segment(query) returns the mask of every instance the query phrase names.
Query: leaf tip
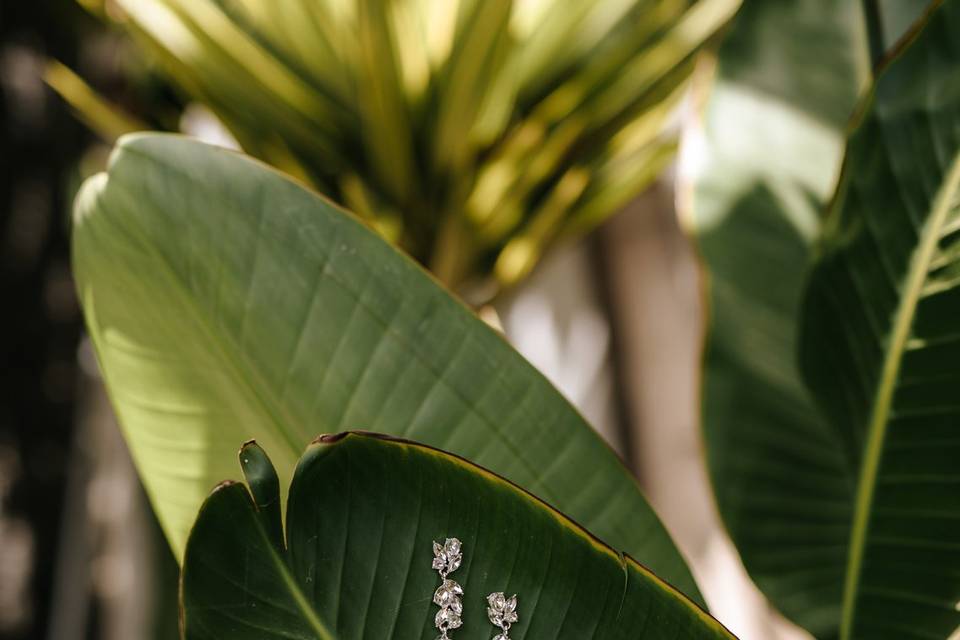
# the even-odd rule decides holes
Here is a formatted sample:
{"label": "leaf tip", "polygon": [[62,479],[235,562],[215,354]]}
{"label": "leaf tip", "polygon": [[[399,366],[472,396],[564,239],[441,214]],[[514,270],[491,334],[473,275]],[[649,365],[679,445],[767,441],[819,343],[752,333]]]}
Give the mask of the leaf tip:
{"label": "leaf tip", "polygon": [[320,434],[309,444],[334,444],[344,439],[353,432],[346,431],[333,434]]}
{"label": "leaf tip", "polygon": [[96,203],[105,187],[108,179],[108,174],[104,172],[100,172],[86,179],[83,183],[78,191],[74,201],[74,213],[73,220],[75,225],[80,225],[96,208]]}
{"label": "leaf tip", "polygon": [[265,459],[269,460],[265,452],[253,438],[244,442],[238,451],[238,457],[242,468],[246,469],[252,463],[256,464]]}
{"label": "leaf tip", "polygon": [[210,495],[213,495],[222,490],[231,486],[238,484],[235,480],[224,480],[215,485],[211,491]]}

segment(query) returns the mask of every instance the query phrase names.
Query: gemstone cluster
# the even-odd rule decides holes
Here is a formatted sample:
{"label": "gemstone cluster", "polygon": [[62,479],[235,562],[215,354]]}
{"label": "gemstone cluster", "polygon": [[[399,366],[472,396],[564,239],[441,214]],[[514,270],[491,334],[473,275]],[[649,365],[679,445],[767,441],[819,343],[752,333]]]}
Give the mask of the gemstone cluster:
{"label": "gemstone cluster", "polygon": [[440,607],[435,617],[435,625],[442,634],[436,640],[449,640],[448,631],[461,627],[463,609],[461,597],[463,593],[463,589],[456,581],[449,579],[447,575],[458,569],[462,562],[461,542],[456,538],[447,538],[443,545],[433,541],[433,548],[434,558],[432,566],[440,575],[442,582],[434,593],[433,602]]}
{"label": "gemstone cluster", "polygon": [[518,622],[518,615],[516,611],[517,605],[517,597],[515,594],[508,599],[503,592],[496,592],[489,595],[487,599],[488,603],[487,614],[491,623],[501,629],[501,633],[495,636],[492,640],[510,640],[509,635],[509,630],[512,624]]}

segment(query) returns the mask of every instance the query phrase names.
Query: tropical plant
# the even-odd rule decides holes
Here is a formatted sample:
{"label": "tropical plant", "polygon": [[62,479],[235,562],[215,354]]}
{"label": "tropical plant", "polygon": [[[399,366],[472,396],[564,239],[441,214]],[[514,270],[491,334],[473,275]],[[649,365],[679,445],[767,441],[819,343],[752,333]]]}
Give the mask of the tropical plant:
{"label": "tropical plant", "polygon": [[[677,133],[667,127],[702,45],[733,15],[741,0],[551,0],[515,2],[511,0],[321,0],[115,0],[124,25],[134,33],[181,88],[213,109],[248,152],[302,179],[345,206],[429,268],[441,281],[479,303],[525,276],[550,244],[584,233],[619,208],[656,177],[673,156]],[[94,101],[83,87],[63,82],[64,71],[57,67],[51,83],[111,136],[124,121]]]}
{"label": "tropical plant", "polygon": [[[778,609],[818,637],[830,637],[837,627],[842,574],[813,570],[827,557],[834,568],[843,562],[850,513],[840,451],[830,446],[829,428],[804,385],[796,359],[801,299],[824,209],[835,184],[842,155],[846,125],[868,71],[862,32],[863,18],[856,3],[825,1],[816,2],[756,3],[745,7],[719,51],[717,74],[704,115],[705,168],[696,179],[687,216],[707,271],[708,334],[703,355],[702,423],[709,471],[720,512],[752,578]],[[832,469],[836,483],[820,483],[818,478]],[[801,451],[816,452],[815,464],[801,455]],[[787,486],[782,479],[787,470],[794,482]],[[821,598],[809,598],[809,591],[817,590]],[[817,502],[816,490],[826,492]],[[823,527],[810,526],[815,518]]]}
{"label": "tropical plant", "polygon": [[[935,3],[929,14],[886,58],[850,126],[842,175],[826,214],[822,215],[839,162],[846,115],[864,75],[856,61],[862,22],[851,4],[794,2],[786,12],[761,3],[747,8],[720,54],[719,80],[707,113],[709,168],[696,184],[692,219],[710,275],[711,324],[705,355],[703,422],[710,471],[722,516],[752,577],[779,609],[818,638],[953,638],[960,624],[956,526],[960,495],[952,488],[957,481],[956,405],[950,396],[952,335],[960,328],[950,302],[956,295],[956,225],[951,202],[955,199],[960,55],[955,45],[960,9],[956,3]],[[791,67],[765,75],[756,55],[773,34],[795,34],[779,49],[820,48],[820,55],[788,55]],[[874,54],[887,48],[875,23],[869,33]],[[900,32],[891,10],[884,13],[887,31]],[[823,59],[831,59],[832,75],[823,72]]]}
{"label": "tropical plant", "polygon": [[462,459],[422,445],[369,434],[344,434],[324,437],[311,444],[298,464],[290,490],[284,538],[280,512],[277,476],[261,448],[249,443],[239,453],[249,485],[222,484],[203,505],[187,546],[182,578],[183,628],[187,639],[360,638],[432,638],[433,600],[439,579],[430,567],[432,540],[442,534],[463,535],[463,624],[454,635],[465,640],[489,639],[492,632],[485,615],[487,593],[504,588],[524,594],[519,604],[523,622],[514,626],[514,637],[627,639],[648,628],[658,637],[734,640],[722,626],[632,559],[619,554],[528,493]]}
{"label": "tropical plant", "polygon": [[[465,540],[466,617],[482,621],[485,593],[503,590],[522,593],[517,638],[603,637],[730,638],[697,604],[703,604],[686,564],[628,473],[570,405],[496,334],[408,259],[354,217],[284,175],[245,156],[176,136],[142,134],[121,138],[107,172],[88,180],[78,197],[73,232],[77,286],[109,391],[156,511],[183,565],[182,602],[186,637],[426,638],[436,576],[430,569],[432,540],[457,535]],[[937,2],[880,67],[851,124],[843,170],[826,216],[820,216],[842,143],[840,129],[860,85],[854,52],[861,15],[851,7],[822,2],[823,13],[797,0],[796,39],[778,40],[768,3],[748,7],[720,54],[719,83],[708,108],[707,132],[746,131],[732,161],[725,137],[709,138],[728,175],[706,172],[695,186],[693,216],[710,276],[711,326],[705,364],[704,419],[710,469],[723,517],[753,577],[775,605],[820,640],[955,639],[960,622],[960,514],[955,355],[960,311],[960,2]],[[834,35],[817,43],[836,63],[829,73],[797,56],[794,76],[756,74],[751,46],[791,47],[813,33]],[[252,437],[239,456],[247,484],[226,484],[205,498],[212,484],[233,475],[233,449]],[[792,153],[772,162],[766,131],[797,132],[777,142]],[[387,435],[313,436],[363,428]],[[490,629],[464,626],[457,637],[478,638]]]}
{"label": "tropical plant", "polygon": [[[684,592],[700,598],[687,567],[629,473],[571,405],[497,333],[435,283],[422,269],[342,210],[268,167],[234,153],[177,136],[136,134],[121,140],[106,173],[88,180],[78,196],[73,234],[74,270],[89,329],[112,400],[152,503],[178,557],[197,512],[212,485],[233,475],[236,444],[255,437],[277,463],[284,496],[298,457],[317,434],[361,428],[413,439],[459,455],[500,474],[549,502],[610,544],[630,553]],[[566,471],[570,464],[590,479],[586,483]]]}
{"label": "tropical plant", "polygon": [[[495,333],[366,227],[278,173],[233,153],[181,138],[144,135],[123,139],[107,173],[89,181],[79,195],[74,233],[75,268],[89,326],[110,392],[153,503],[176,549],[181,550],[202,497],[215,480],[230,476],[233,443],[256,435],[280,455],[284,489],[300,451],[315,433],[358,425],[421,440],[461,454],[523,484],[630,552],[693,598],[700,599],[688,569],[626,470],[562,397]],[[663,605],[693,620],[703,620],[693,603],[672,590],[659,587],[674,604]],[[709,622],[696,622],[706,638],[721,633]],[[566,471],[573,464],[591,479],[585,483]],[[487,501],[478,496],[471,509]]]}

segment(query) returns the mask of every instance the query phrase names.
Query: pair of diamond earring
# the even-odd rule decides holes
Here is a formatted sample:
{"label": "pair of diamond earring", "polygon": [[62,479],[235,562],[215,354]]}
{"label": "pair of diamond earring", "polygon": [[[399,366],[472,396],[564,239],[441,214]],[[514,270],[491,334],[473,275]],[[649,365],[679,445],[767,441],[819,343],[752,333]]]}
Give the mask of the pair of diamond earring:
{"label": "pair of diamond earring", "polygon": [[[433,541],[434,558],[432,566],[440,575],[441,583],[435,592],[433,602],[440,607],[435,617],[435,625],[442,634],[436,640],[449,640],[449,632],[462,626],[462,616],[463,608],[461,598],[464,593],[462,587],[447,576],[461,566],[462,559],[461,542],[456,538],[447,538],[443,545]],[[509,635],[510,626],[518,620],[516,594],[507,599],[503,592],[494,592],[487,596],[487,612],[490,622],[501,631],[492,640],[510,640]]]}

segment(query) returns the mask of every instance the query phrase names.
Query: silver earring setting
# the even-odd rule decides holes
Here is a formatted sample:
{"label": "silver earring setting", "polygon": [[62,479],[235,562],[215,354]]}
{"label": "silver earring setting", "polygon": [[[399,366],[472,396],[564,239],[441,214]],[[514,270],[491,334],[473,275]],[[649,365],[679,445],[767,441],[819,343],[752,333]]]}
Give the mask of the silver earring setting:
{"label": "silver earring setting", "polygon": [[436,640],[449,640],[448,632],[458,628],[462,625],[462,604],[461,597],[464,593],[462,587],[447,576],[461,566],[462,561],[461,542],[456,538],[447,538],[443,545],[433,541],[434,559],[432,565],[433,569],[437,570],[442,582],[435,592],[433,602],[440,607],[435,617],[435,625],[442,633]]}
{"label": "silver earring setting", "polygon": [[512,624],[518,622],[518,615],[516,611],[517,605],[517,597],[515,594],[507,599],[502,591],[489,594],[487,598],[488,606],[487,612],[490,622],[502,631],[492,639],[495,640],[510,640],[509,635],[509,630]]}

